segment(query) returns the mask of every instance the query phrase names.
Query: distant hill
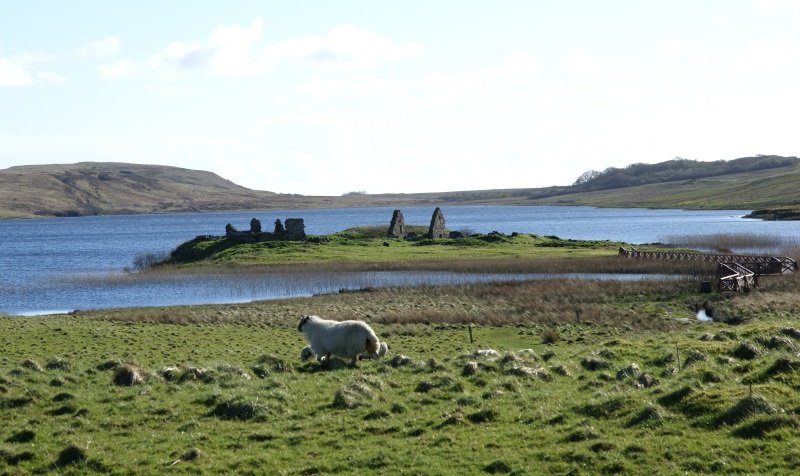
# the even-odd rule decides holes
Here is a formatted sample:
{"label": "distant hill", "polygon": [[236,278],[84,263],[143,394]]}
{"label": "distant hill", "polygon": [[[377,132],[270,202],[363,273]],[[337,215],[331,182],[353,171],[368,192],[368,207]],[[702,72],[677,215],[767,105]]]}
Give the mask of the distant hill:
{"label": "distant hill", "polygon": [[0,171],[0,202],[2,206],[1,216],[33,217],[38,216],[72,216],[197,211],[213,209],[247,208],[260,200],[266,201],[276,195],[268,192],[256,192],[237,185],[212,173],[166,166],[84,162],[67,165],[43,165],[11,167]]}
{"label": "distant hill", "polygon": [[628,207],[706,209],[729,209],[752,210],[760,209],[791,210],[800,209],[800,161],[797,157],[757,156],[728,161],[700,162],[678,159],[657,164],[634,164],[623,169],[609,169],[584,182],[580,182],[568,187],[557,187],[536,190],[528,196],[528,203],[542,205],[589,205],[603,207]]}
{"label": "distant hill", "polygon": [[589,171],[579,176],[573,186],[404,194],[349,194],[345,196],[308,196],[252,190],[238,185],[209,172],[167,166],[87,162],[64,165],[21,166],[0,170],[0,218],[24,218],[39,217],[277,209],[329,208],[342,207],[478,204],[539,205],[587,205],[605,207],[635,207],[699,209],[800,210],[800,159],[795,157],[757,156],[726,161],[706,162],[678,159],[657,164],[633,164],[622,169],[610,168],[602,172]]}

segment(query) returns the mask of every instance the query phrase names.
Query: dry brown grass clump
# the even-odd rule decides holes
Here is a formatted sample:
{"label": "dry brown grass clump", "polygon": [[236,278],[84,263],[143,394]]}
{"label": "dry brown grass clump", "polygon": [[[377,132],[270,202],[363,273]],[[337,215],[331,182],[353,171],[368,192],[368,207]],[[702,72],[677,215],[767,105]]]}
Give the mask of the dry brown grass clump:
{"label": "dry brown grass clump", "polygon": [[28,358],[21,364],[22,367],[31,370],[38,372],[43,372],[44,368],[37,362],[32,359]]}
{"label": "dry brown grass clump", "polygon": [[144,379],[143,373],[141,368],[134,364],[126,363],[117,368],[114,373],[112,381],[115,385],[122,386],[131,386],[143,383]]}

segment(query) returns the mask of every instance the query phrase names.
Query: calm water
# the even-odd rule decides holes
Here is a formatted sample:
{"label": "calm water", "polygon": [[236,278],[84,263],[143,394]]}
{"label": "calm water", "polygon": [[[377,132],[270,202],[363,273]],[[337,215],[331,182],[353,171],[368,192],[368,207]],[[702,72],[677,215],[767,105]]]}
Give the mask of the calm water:
{"label": "calm water", "polygon": [[[499,276],[467,276],[448,273],[414,273],[413,277],[400,274],[359,273],[353,276],[327,276],[317,282],[307,279],[299,283],[286,276],[267,276],[259,283],[237,281],[236,277],[222,278],[173,277],[157,282],[142,283],[134,279],[114,279],[100,284],[72,278],[120,274],[124,268],[131,267],[135,257],[144,253],[168,252],[181,243],[200,235],[223,235],[225,224],[230,223],[240,229],[248,229],[251,217],[259,218],[265,230],[271,230],[275,219],[304,218],[307,234],[327,234],[355,226],[384,225],[388,228],[394,208],[377,208],[229,212],[186,214],[113,216],[22,220],[0,220],[0,312],[15,314],[62,312],[77,309],[231,302],[287,297],[379,285],[435,283],[495,279]],[[637,244],[660,241],[671,235],[733,233],[744,233],[792,236],[800,236],[800,222],[769,222],[742,219],[743,210],[698,211],[630,209],[599,209],[588,207],[540,207],[455,206],[442,208],[448,229],[479,233],[495,231],[508,234],[514,231],[576,239],[605,239]],[[428,225],[435,207],[402,207],[406,224]],[[503,276],[503,279],[521,279],[525,276]]]}

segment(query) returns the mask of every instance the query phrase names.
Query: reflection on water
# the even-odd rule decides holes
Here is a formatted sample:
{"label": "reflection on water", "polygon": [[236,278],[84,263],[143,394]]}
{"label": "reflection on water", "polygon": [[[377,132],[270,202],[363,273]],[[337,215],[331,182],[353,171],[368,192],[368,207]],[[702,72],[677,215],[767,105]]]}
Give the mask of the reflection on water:
{"label": "reflection on water", "polygon": [[0,312],[26,315],[64,313],[79,309],[165,306],[195,304],[214,304],[301,297],[374,287],[388,287],[554,279],[640,280],[645,279],[683,279],[673,276],[636,274],[600,274],[578,273],[552,274],[513,274],[378,271],[374,272],[312,273],[289,273],[193,275],[180,274],[142,277],[137,275],[108,274],[103,277],[83,277],[55,280],[47,287],[20,286],[7,292],[10,299],[0,303]]}

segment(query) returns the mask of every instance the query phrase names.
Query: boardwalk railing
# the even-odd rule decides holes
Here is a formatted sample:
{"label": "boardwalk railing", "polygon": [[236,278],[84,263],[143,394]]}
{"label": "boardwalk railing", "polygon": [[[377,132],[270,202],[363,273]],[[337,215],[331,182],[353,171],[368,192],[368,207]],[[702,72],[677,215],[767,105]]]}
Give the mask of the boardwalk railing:
{"label": "boardwalk railing", "polygon": [[753,287],[757,286],[757,276],[771,276],[784,274],[798,270],[798,263],[789,257],[703,253],[667,252],[645,252],[637,250],[633,247],[629,250],[619,247],[619,255],[626,258],[656,260],[680,262],[693,262],[718,264],[717,277],[719,281],[718,291],[746,291]]}

